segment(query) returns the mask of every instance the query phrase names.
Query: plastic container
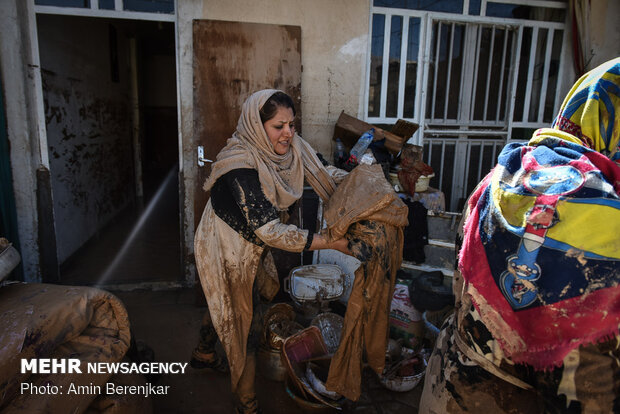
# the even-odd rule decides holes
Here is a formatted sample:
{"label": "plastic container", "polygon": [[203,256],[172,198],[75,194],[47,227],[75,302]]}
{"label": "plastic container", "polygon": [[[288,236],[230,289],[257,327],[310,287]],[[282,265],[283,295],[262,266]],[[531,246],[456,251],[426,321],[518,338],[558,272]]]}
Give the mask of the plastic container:
{"label": "plastic container", "polygon": [[333,156],[334,165],[339,168],[342,168],[346,162],[348,157],[348,154],[341,140],[338,137],[335,142],[335,148]]}
{"label": "plastic container", "polygon": [[327,349],[320,330],[315,326],[311,326],[288,338],[284,342],[282,348],[282,356],[289,375],[286,381],[288,394],[294,397],[291,393],[294,392],[298,397],[307,402],[313,399],[327,406],[338,409],[342,409],[342,404],[345,400],[334,401],[318,393],[312,386],[306,372],[308,363],[326,359],[330,359]]}
{"label": "plastic container", "polygon": [[349,156],[347,163],[348,164],[356,165],[366,151],[370,144],[373,140],[374,136],[374,128],[371,128],[370,130],[361,135],[361,136],[351,150]]}

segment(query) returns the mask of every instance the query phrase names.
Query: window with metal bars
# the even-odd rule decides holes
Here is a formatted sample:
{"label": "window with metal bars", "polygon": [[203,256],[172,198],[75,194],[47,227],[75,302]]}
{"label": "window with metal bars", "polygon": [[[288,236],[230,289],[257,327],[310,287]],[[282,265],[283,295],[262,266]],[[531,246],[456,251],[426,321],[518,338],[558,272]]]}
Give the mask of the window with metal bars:
{"label": "window with metal bars", "polygon": [[96,10],[104,10],[127,11],[153,13],[160,13],[173,14],[175,10],[175,4],[174,0],[35,0],[34,4],[38,6],[47,6],[73,8],[80,8]]}
{"label": "window with metal bars", "polygon": [[430,185],[445,192],[448,210],[459,210],[467,196],[496,162],[497,154],[509,139],[527,139],[532,130],[550,125],[561,102],[560,88],[563,72],[562,51],[567,42],[564,20],[568,6],[567,1],[529,0],[374,0],[371,21],[371,53],[367,76],[366,120],[371,123],[389,125],[402,118],[420,124],[420,141],[414,143],[425,146],[425,160],[437,172]]}

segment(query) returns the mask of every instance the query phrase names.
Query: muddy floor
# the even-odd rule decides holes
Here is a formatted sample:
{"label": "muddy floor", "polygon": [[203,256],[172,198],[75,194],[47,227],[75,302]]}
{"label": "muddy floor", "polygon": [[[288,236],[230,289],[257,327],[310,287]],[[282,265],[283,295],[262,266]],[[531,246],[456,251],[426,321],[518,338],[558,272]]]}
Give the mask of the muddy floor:
{"label": "muddy floor", "polygon": [[[171,362],[188,362],[192,351],[197,342],[201,318],[205,308],[196,304],[196,293],[194,289],[169,289],[156,291],[148,290],[118,291],[114,292],[124,303],[129,313],[134,338],[144,343],[153,349],[156,361]],[[151,396],[155,413],[233,413],[233,406],[230,396],[229,378],[227,374],[220,374],[209,371],[197,371],[188,366],[186,374],[164,375],[159,380],[157,385],[170,385],[169,394],[159,396]],[[362,398],[346,410],[347,412],[388,414],[395,413],[416,413],[418,406],[422,383],[411,391],[402,393],[389,391],[382,386],[372,371],[366,370],[363,375]],[[283,383],[264,378],[259,372],[257,376],[257,391],[260,404],[265,414],[278,414],[304,412],[338,412],[334,410],[302,410],[287,393]]]}

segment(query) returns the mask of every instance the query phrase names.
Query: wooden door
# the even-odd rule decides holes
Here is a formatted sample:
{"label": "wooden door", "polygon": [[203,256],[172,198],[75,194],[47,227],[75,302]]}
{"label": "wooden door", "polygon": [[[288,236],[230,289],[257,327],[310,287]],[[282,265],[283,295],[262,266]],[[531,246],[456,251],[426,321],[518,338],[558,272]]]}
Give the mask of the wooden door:
{"label": "wooden door", "polygon": [[[235,130],[243,102],[252,93],[261,89],[271,88],[284,90],[292,97],[296,105],[298,132],[301,127],[299,120],[301,116],[300,104],[301,100],[301,27],[291,26],[207,20],[195,20],[193,25],[194,113],[194,143],[196,152],[198,146],[204,146],[205,158],[214,160],[227,141]],[[209,195],[201,188],[210,172],[210,164],[206,163],[204,167],[199,167],[194,192],[194,227],[196,229]]]}

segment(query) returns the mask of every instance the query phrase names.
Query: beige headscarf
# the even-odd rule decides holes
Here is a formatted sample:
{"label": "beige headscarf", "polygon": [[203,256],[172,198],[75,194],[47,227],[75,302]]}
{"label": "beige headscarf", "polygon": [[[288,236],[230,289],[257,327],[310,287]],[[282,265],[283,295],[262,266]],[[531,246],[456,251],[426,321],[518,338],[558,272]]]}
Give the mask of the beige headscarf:
{"label": "beige headscarf", "polygon": [[259,111],[268,99],[279,90],[267,89],[253,93],[243,104],[236,131],[218,155],[204,187],[206,191],[210,190],[219,177],[234,169],[249,168],[257,170],[262,189],[267,199],[280,210],[285,210],[302,196],[304,177],[322,199],[326,201],[333,192],[336,186],[311,147],[299,135],[295,134],[291,143],[290,149],[284,156],[276,153],[268,137],[261,121]]}

